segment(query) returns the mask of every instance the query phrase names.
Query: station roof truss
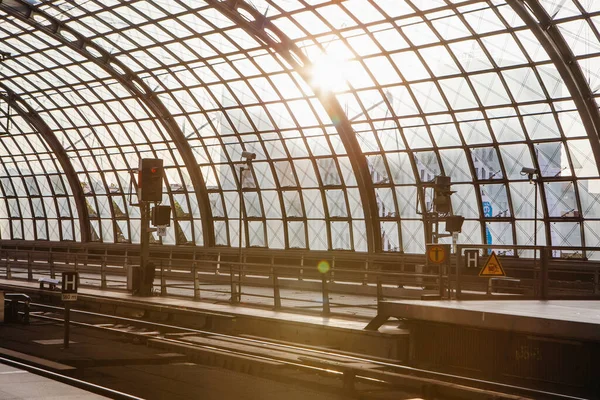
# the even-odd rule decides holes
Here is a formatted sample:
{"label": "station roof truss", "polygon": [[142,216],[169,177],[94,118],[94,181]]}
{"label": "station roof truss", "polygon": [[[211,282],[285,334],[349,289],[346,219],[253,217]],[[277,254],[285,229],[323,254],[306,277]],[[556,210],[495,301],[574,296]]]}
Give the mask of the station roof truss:
{"label": "station roof truss", "polygon": [[[162,204],[171,205],[173,221],[164,238],[152,234],[154,244],[237,248],[239,242],[240,184],[244,195],[243,246],[274,249],[339,250],[372,253],[425,253],[424,213],[432,206],[431,190],[422,189],[439,174],[452,177],[452,213],[466,217],[458,243],[517,245],[546,244],[553,247],[553,257],[600,259],[600,114],[597,106],[600,87],[600,2],[592,0],[318,0],[128,0],[0,0],[0,239],[120,243],[140,243],[140,217],[134,185],[139,158],[162,158],[165,166]],[[537,200],[535,186],[520,171],[524,166],[539,170]],[[239,172],[242,151],[257,153],[250,169]]]}

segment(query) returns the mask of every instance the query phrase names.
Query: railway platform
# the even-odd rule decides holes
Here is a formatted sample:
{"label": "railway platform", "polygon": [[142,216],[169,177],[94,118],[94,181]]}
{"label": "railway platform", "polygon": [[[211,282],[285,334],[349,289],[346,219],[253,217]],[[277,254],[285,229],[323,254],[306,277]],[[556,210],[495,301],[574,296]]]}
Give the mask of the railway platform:
{"label": "railway platform", "polygon": [[24,399],[33,400],[37,399],[74,400],[97,400],[110,398],[88,392],[88,391],[33,373],[24,369],[12,366],[0,361],[0,400],[19,400]]}
{"label": "railway platform", "polygon": [[[269,300],[265,298],[263,307],[241,303],[236,305],[213,299],[200,301],[176,296],[160,296],[138,297],[124,291],[80,287],[76,306],[90,311],[107,312],[134,318],[145,317],[153,320],[184,324],[191,327],[274,339],[333,348],[390,359],[405,360],[408,356],[408,331],[400,328],[393,322],[386,324],[377,332],[370,332],[363,330],[369,319],[375,315],[375,309],[367,310],[368,314],[358,316],[351,314],[338,313],[334,315],[324,315],[269,309],[266,306]],[[32,281],[20,281],[0,279],[0,290],[19,291],[35,296],[51,297],[58,305],[60,301],[60,291],[52,291],[45,289],[39,289],[39,283]],[[346,295],[346,300],[351,303],[359,304],[364,303],[364,297],[358,296]]]}
{"label": "railway platform", "polygon": [[600,301],[590,300],[550,300],[546,301],[530,300],[505,300],[406,300],[384,301],[380,302],[377,315],[366,328],[370,330],[375,330],[391,317],[402,319],[416,320],[461,325],[469,327],[559,337],[580,340],[600,341]]}
{"label": "railway platform", "polygon": [[[225,302],[189,299],[173,296],[136,297],[124,291],[106,290],[80,287],[77,308],[136,318],[144,318],[251,337],[261,337],[322,347],[393,360],[419,368],[429,368],[443,372],[460,371],[476,378],[496,380],[513,384],[524,384],[529,381],[538,382],[549,390],[556,390],[565,385],[575,387],[575,392],[584,395],[600,391],[595,372],[600,368],[599,301],[470,300],[465,301],[413,300],[379,301],[378,310],[371,310],[371,324],[366,316],[308,314]],[[0,280],[0,289],[24,291],[32,295],[45,295],[60,301],[60,291],[40,290],[37,282]],[[363,299],[359,296],[347,295],[346,302],[359,304]],[[389,320],[393,316],[400,321]]]}
{"label": "railway platform", "polygon": [[390,318],[397,318],[402,326],[410,331],[410,359],[418,366],[427,366],[446,371],[475,371],[484,376],[504,377],[515,382],[533,381],[546,382],[552,385],[566,385],[581,389],[583,394],[600,393],[597,371],[600,367],[600,301],[586,300],[544,300],[401,300],[380,302],[377,315],[367,326],[367,330],[376,330]]}

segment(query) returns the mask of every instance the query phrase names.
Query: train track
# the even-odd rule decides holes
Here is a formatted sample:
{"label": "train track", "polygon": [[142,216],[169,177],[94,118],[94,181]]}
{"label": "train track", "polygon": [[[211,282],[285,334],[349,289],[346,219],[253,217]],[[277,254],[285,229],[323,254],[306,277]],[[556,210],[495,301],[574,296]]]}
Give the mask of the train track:
{"label": "train track", "polygon": [[[71,309],[71,325],[111,332],[121,335],[126,335],[155,347],[168,348],[175,351],[179,349],[189,354],[209,355],[212,360],[218,357],[271,367],[272,372],[283,366],[329,376],[340,376],[345,390],[352,391],[359,382],[382,385],[429,398],[532,399],[583,399],[574,396],[468,377],[411,367],[383,359],[365,357],[360,355],[254,337],[232,335],[130,318],[120,317],[81,310]],[[32,310],[30,317],[64,324],[62,315],[64,308],[36,303],[31,303]]]}

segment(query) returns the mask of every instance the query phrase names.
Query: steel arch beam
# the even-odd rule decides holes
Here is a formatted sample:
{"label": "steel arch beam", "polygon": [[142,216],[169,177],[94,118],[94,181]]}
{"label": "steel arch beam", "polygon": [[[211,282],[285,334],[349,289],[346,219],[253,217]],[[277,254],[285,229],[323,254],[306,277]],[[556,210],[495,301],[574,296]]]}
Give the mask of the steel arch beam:
{"label": "steel arch beam", "polygon": [[[562,34],[538,0],[505,0],[523,20],[549,55],[552,61],[559,72],[573,99],[587,133],[594,156],[597,164],[600,163],[600,112],[598,105],[581,69],[573,53]],[[547,244],[551,239],[550,224],[544,223]],[[548,221],[549,216],[546,207],[542,207],[545,211],[544,221]],[[542,184],[540,188],[542,199],[546,198]],[[585,240],[585,235],[582,235],[582,240]],[[585,247],[585,241],[581,243]],[[580,228],[583,229],[583,223]]]}
{"label": "steel arch beam", "polygon": [[[169,134],[181,156],[192,183],[200,210],[203,233],[204,246],[214,246],[215,240],[212,213],[210,207],[208,192],[203,178],[194,156],[193,152],[182,131],[168,109],[146,84],[146,83],[115,57],[105,50],[69,26],[22,0],[0,0],[0,10],[12,16],[49,35],[56,40],[80,54],[103,69],[147,106]],[[37,17],[45,23],[37,22],[33,17]],[[88,49],[92,49],[97,56],[91,53]]]}
{"label": "steel arch beam", "polygon": [[83,189],[80,183],[75,170],[66,152],[50,128],[37,112],[32,108],[9,88],[0,81],[0,89],[6,93],[10,102],[10,106],[25,120],[35,128],[46,142],[56,157],[66,175],[73,194],[78,212],[81,236],[81,241],[85,243],[90,241],[91,232],[89,214],[86,204]]}
{"label": "steel arch beam", "polygon": [[589,137],[591,143],[593,153],[598,164],[600,160],[600,112],[593,94],[573,53],[562,34],[538,0],[505,0],[523,20],[538,40],[550,57],[559,72],[575,103]]}
{"label": "steel arch beam", "polygon": [[[382,251],[379,214],[375,193],[370,174],[367,161],[363,154],[351,124],[338,100],[333,95],[321,91],[311,85],[309,73],[311,62],[289,37],[276,27],[273,23],[244,1],[236,0],[219,1],[215,0],[205,0],[208,4],[222,12],[250,34],[271,47],[288,62],[297,73],[310,85],[329,116],[335,123],[336,129],[349,157],[357,182],[364,211],[367,233],[368,251],[373,253]],[[244,15],[240,14],[239,9],[244,10]],[[253,21],[248,19],[251,15]]]}

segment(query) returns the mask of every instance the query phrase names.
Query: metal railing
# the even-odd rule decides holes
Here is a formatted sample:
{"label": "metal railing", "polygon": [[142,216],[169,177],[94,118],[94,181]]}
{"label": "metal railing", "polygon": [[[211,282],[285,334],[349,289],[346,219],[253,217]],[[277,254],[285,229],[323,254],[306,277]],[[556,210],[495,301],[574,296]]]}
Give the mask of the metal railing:
{"label": "metal railing", "polygon": [[[264,249],[247,249],[240,263],[238,249],[232,248],[215,249],[156,246],[151,249],[150,257],[156,266],[155,287],[159,295],[167,295],[266,306],[276,309],[293,308],[327,313],[341,311],[359,313],[375,309],[380,299],[419,298],[424,294],[443,294],[450,297],[456,292],[498,293],[504,291],[509,294],[533,298],[577,297],[586,298],[600,297],[600,263],[548,258],[550,249],[539,246],[535,248],[541,254],[535,266],[531,259],[521,259],[510,256],[500,256],[503,266],[514,285],[508,285],[508,281],[491,282],[485,279],[457,275],[456,264],[462,265],[461,255],[450,257],[450,267],[440,275],[439,267],[426,265],[424,256],[416,255],[362,254],[342,252],[268,251]],[[80,285],[113,290],[126,290],[128,269],[138,267],[140,262],[139,249],[135,246],[103,246],[96,244],[34,244],[21,243],[0,248],[0,278],[28,280],[32,281],[43,277],[58,278],[63,271],[78,271],[80,276]],[[533,246],[506,246],[458,245],[457,249],[471,248],[519,251],[533,251]]]}

